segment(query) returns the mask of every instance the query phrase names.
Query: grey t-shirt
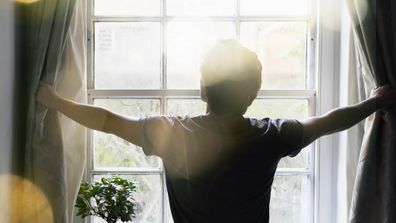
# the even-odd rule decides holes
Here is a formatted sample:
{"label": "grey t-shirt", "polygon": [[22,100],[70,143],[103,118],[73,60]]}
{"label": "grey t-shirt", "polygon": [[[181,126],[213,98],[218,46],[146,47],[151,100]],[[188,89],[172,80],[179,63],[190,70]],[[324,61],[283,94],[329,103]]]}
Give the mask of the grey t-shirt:
{"label": "grey t-shirt", "polygon": [[234,222],[256,223],[269,221],[269,207],[271,187],[276,169],[279,161],[283,156],[296,156],[302,147],[303,129],[301,124],[297,120],[274,119],[265,118],[260,120],[240,117],[224,119],[209,116],[187,117],[177,117],[155,116],[140,120],[144,154],[158,156],[163,160],[166,176],[166,182],[172,215],[175,223]]}

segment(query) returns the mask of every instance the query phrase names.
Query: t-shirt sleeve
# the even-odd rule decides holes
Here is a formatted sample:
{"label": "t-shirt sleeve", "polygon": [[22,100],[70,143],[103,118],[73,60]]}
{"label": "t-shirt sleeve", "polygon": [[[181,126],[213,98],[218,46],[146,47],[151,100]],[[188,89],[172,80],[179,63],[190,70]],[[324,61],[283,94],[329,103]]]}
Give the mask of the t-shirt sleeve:
{"label": "t-shirt sleeve", "polygon": [[171,135],[174,123],[174,119],[164,116],[155,116],[151,117],[142,118],[139,120],[142,146],[143,150],[146,155],[155,155],[161,157],[163,156],[170,144]]}
{"label": "t-shirt sleeve", "polygon": [[303,127],[301,123],[299,121],[291,119],[276,119],[274,121],[278,131],[278,148],[280,151],[283,157],[288,156],[294,157],[295,156],[301,151],[303,143]]}

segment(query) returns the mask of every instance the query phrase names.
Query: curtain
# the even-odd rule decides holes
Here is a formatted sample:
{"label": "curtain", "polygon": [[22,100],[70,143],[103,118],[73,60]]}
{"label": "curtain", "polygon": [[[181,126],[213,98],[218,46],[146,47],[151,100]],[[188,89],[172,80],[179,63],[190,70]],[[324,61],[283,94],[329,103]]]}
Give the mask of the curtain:
{"label": "curtain", "polygon": [[[356,170],[359,162],[359,156],[364,134],[364,120],[346,131],[339,133],[340,141],[338,162],[338,177],[337,210],[338,222],[347,222],[348,218],[349,209],[351,205],[352,194],[353,192],[356,174]],[[361,69],[357,55],[358,51],[356,50],[353,32],[350,32],[351,27],[347,25],[345,39],[340,41],[345,41],[344,47],[346,48],[344,54],[340,59],[344,69],[341,70],[340,91],[340,106],[345,106],[357,103],[364,100],[369,96],[365,94],[365,87]]]}
{"label": "curtain", "polygon": [[[86,0],[76,0],[75,10],[71,21],[66,44],[64,69],[62,81],[58,84],[57,92],[63,96],[78,102],[87,103],[86,68],[87,51],[86,42],[86,32]],[[68,222],[75,223],[81,218],[75,217],[74,206],[82,177],[84,172],[86,157],[86,128],[64,116],[59,114],[64,153],[65,169],[66,195],[66,202]]]}
{"label": "curtain", "polygon": [[[366,119],[365,126],[365,131],[362,143],[351,206],[349,221],[355,223],[392,222],[396,222],[396,164],[395,160],[396,156],[396,107],[394,106],[386,111],[378,111]],[[395,54],[396,50],[395,46],[396,42],[396,2],[389,0],[347,0],[353,25],[357,50],[357,62],[359,72],[364,85],[364,93],[366,96],[372,87],[388,84],[395,88],[396,86],[396,62]]]}
{"label": "curtain", "polygon": [[[16,1],[18,18],[17,25],[18,33],[17,48],[19,72],[23,74],[18,81],[18,87],[21,91],[19,98],[20,105],[18,114],[19,118],[18,130],[19,138],[18,153],[19,159],[17,173],[29,182],[22,185],[24,201],[19,212],[22,217],[11,216],[19,222],[22,218],[25,222],[71,222],[75,197],[82,175],[82,170],[85,158],[84,145],[84,130],[66,120],[56,112],[47,109],[36,102],[35,96],[40,80],[49,84],[63,89],[63,93],[70,97],[84,101],[80,95],[85,95],[85,80],[81,77],[85,75],[85,48],[73,40],[77,29],[84,29],[76,24],[84,20],[81,16],[73,15],[77,0],[40,0],[38,1]],[[27,210],[34,215],[26,216]],[[40,196],[33,196],[37,190]],[[82,61],[75,61],[79,58],[83,58]],[[74,72],[74,76],[69,75]],[[74,94],[70,93],[74,89]],[[71,25],[74,29],[70,29]]]}

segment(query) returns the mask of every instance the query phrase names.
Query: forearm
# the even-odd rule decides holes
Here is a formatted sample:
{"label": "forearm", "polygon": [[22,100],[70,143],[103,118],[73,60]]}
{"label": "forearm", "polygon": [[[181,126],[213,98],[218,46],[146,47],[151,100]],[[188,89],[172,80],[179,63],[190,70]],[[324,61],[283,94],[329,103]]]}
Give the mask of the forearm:
{"label": "forearm", "polygon": [[64,98],[57,94],[54,88],[44,83],[41,83],[36,96],[36,100],[41,104],[49,108],[60,112],[77,122],[91,129],[113,134],[137,145],[141,145],[140,136],[140,125],[137,119],[130,117],[114,113],[103,108],[85,104],[78,103]]}
{"label": "forearm", "polygon": [[62,113],[68,117],[84,126],[85,126],[91,129],[102,131],[104,130],[104,126],[108,117],[110,113],[108,110],[98,107],[85,104],[81,104],[64,98],[60,96],[56,96],[52,103],[49,107]]}
{"label": "forearm", "polygon": [[373,97],[357,104],[345,107],[338,108],[331,111],[321,116],[311,118],[303,121],[304,132],[303,143],[304,147],[308,145],[319,137],[344,130],[349,128],[356,124],[371,114],[376,111],[377,107],[376,98]]}
{"label": "forearm", "polygon": [[351,127],[370,115],[374,112],[379,109],[388,109],[396,103],[396,91],[392,89],[387,85],[384,85],[371,90],[370,98],[364,101],[354,105],[335,109],[322,116],[315,117],[302,121],[303,129],[303,146],[305,147],[318,138],[325,135],[344,130]]}
{"label": "forearm", "polygon": [[324,115],[327,128],[327,132],[324,134],[329,134],[347,129],[353,126],[367,117],[377,110],[376,102],[376,98],[370,98],[366,100],[354,105],[338,108],[331,111]]}

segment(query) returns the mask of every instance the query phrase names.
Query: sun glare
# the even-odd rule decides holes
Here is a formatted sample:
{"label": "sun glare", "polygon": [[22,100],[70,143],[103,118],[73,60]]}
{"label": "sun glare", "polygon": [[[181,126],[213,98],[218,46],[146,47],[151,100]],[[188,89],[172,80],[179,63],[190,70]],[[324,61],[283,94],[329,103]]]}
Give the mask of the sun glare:
{"label": "sun glare", "polygon": [[34,3],[40,1],[38,0],[15,0],[16,2],[25,4],[29,4]]}
{"label": "sun glare", "polygon": [[27,180],[16,176],[8,175],[0,176],[0,223],[53,223],[53,214],[52,209],[46,197],[34,184]]}

